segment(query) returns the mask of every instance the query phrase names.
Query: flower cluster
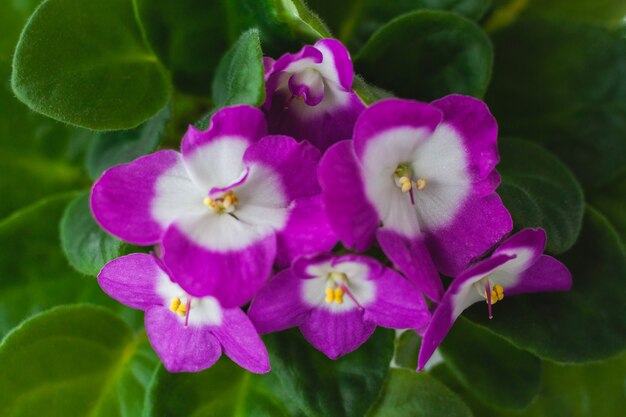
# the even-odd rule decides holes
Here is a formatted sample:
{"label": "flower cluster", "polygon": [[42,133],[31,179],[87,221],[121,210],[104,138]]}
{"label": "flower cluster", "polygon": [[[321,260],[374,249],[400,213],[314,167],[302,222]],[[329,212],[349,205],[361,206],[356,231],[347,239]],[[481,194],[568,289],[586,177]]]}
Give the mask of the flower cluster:
{"label": "flower cluster", "polygon": [[[95,218],[105,230],[127,242],[155,247],[152,254],[132,254],[109,262],[97,278],[105,293],[131,307],[145,310],[146,331],[155,350],[169,371],[197,371],[211,366],[223,352],[241,366],[257,374],[270,370],[267,352],[259,335],[297,326],[312,345],[333,359],[359,348],[378,326],[424,332],[418,367],[422,368],[463,310],[475,302],[486,301],[490,316],[493,304],[507,296],[527,292],[568,290],[572,282],[567,268],[543,253],[546,239],[543,229],[526,229],[506,239],[514,224],[495,190],[499,184],[496,122],[482,101],[455,94],[430,103],[388,98],[367,108],[351,88],[354,75],[348,51],[336,40],[326,39],[275,60],[265,58],[267,99],[261,109],[243,105],[224,108],[215,113],[206,132],[190,126],[182,141],[181,152],[162,150],[106,171],[93,187],[90,204]],[[387,257],[379,261],[365,253],[377,245]],[[454,278],[445,293],[439,273]],[[432,300],[430,311],[423,295]],[[240,308],[250,302],[247,314]]]}

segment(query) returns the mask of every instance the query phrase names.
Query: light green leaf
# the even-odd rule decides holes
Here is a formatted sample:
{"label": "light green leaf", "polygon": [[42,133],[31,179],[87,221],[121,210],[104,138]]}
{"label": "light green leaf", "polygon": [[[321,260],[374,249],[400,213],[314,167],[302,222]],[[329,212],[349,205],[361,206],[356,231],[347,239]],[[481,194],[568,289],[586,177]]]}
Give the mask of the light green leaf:
{"label": "light green leaf", "polygon": [[92,139],[88,149],[85,161],[85,167],[90,177],[95,180],[108,168],[117,165],[130,162],[139,157],[155,151],[158,147],[165,134],[166,128],[170,118],[170,110],[168,105],[149,120],[140,126],[132,130],[96,133]]}
{"label": "light green leaf", "polygon": [[403,15],[391,21],[374,34],[358,53],[355,59],[356,70],[364,76],[366,80],[382,88],[391,90],[396,96],[429,101],[453,93],[457,93],[481,97],[485,92],[490,79],[493,53],[489,39],[476,24],[454,13],[435,11],[419,11]]}
{"label": "light green leaf", "polygon": [[577,23],[536,19],[520,19],[513,25],[494,34],[495,55],[494,76],[486,100],[494,113],[504,135],[524,138],[539,142],[563,160],[574,173],[587,191],[601,186],[626,173],[626,61],[626,38],[617,31]]}
{"label": "light green leaf", "polygon": [[516,228],[541,227],[546,230],[548,238],[547,250],[553,253],[561,253],[567,250],[575,243],[581,228],[584,209],[584,199],[581,187],[568,168],[549,152],[534,143],[518,139],[504,138],[499,141],[501,160],[498,170],[502,177],[502,182],[498,191],[505,205],[512,215]]}
{"label": "light green leaf", "polygon": [[194,373],[169,373],[161,366],[152,382],[146,402],[145,417],[195,416],[204,416],[227,417],[231,416],[260,417],[286,417],[290,416],[278,400],[262,384],[270,375],[256,375],[242,369],[226,358],[222,358],[218,363],[205,371]]}
{"label": "light green leaf", "polygon": [[214,105],[218,108],[239,104],[248,104],[254,106],[260,106],[265,98],[265,90],[263,60],[258,29],[250,29],[242,34],[239,39],[223,57],[218,67],[212,86],[212,93]]}
{"label": "light green leaf", "polygon": [[64,122],[97,130],[115,130],[135,127],[160,110],[165,104],[170,93],[169,77],[156,57],[146,44],[136,19],[131,0],[46,0],[35,12],[24,29],[16,50],[13,63],[12,87],[17,97],[35,111]]}
{"label": "light green leaf", "polygon": [[3,365],[0,371],[0,415],[5,417],[46,416],[97,417],[140,416],[143,409],[144,393],[156,366],[156,356],[149,346],[144,332],[135,335],[125,323],[105,309],[85,305],[81,306],[63,306],[38,315],[27,321],[6,337],[0,346],[0,361]]}
{"label": "light green leaf", "polygon": [[419,373],[405,369],[391,369],[379,400],[367,415],[369,417],[396,417],[400,416],[423,417],[472,417],[471,411],[455,394],[437,380],[425,373]]}
{"label": "light green leaf", "polygon": [[315,349],[295,330],[271,334],[264,338],[270,354],[272,372],[280,384],[273,391],[286,402],[294,402],[308,417],[318,416],[355,417],[364,415],[376,399],[387,373],[393,353],[393,331],[379,328],[359,349],[333,361]]}
{"label": "light green leaf", "polygon": [[572,249],[559,258],[572,271],[573,285],[572,291],[560,293],[529,294],[506,298],[494,306],[494,320],[488,320],[484,303],[477,303],[466,312],[472,320],[504,337],[516,346],[549,360],[566,363],[590,362],[608,358],[626,349],[626,317],[624,310],[626,299],[626,256],[616,232],[602,215],[590,207],[586,213],[580,237]]}
{"label": "light green leaf", "polygon": [[142,323],[141,314],[124,307],[104,294],[94,279],[86,279],[69,266],[60,246],[59,237],[59,222],[66,206],[77,194],[69,193],[48,198],[17,212],[0,222],[0,245],[3,249],[0,253],[0,337],[28,317],[43,310],[59,305],[84,301],[100,304],[122,312],[128,321],[134,325]]}
{"label": "light green leaf", "polygon": [[86,275],[95,276],[107,262],[121,255],[123,242],[105,232],[94,220],[89,203],[90,191],[85,191],[74,198],[67,207],[61,220],[61,245],[66,256],[71,265],[78,271]]}

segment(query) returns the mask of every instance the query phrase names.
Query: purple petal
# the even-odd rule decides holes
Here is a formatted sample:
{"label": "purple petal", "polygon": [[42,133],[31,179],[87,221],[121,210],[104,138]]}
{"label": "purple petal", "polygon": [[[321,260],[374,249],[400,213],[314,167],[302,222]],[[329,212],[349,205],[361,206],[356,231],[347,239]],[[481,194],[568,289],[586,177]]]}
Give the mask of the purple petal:
{"label": "purple petal", "polygon": [[151,306],[158,306],[163,304],[163,300],[156,292],[157,284],[159,279],[170,279],[167,275],[159,266],[152,255],[136,253],[121,257],[108,262],[98,275],[98,283],[105,293],[121,303],[133,308],[145,310]]}
{"label": "purple petal", "polygon": [[302,280],[294,276],[289,268],[280,272],[268,281],[255,296],[248,311],[248,316],[260,333],[268,333],[276,331],[280,331],[291,327],[300,326],[306,319],[311,308],[302,302],[301,289]]}
{"label": "purple petal", "polygon": [[254,373],[260,374],[269,372],[270,368],[269,358],[266,348],[250,320],[239,308],[223,310],[223,320],[222,325],[212,328],[215,336],[221,344],[226,355],[238,365]]}
{"label": "purple petal", "polygon": [[330,39],[323,39],[315,43],[314,47],[323,53],[323,60],[321,64],[324,68],[322,70],[325,75],[336,74],[336,78],[332,79],[347,91],[351,91],[354,77],[354,71],[352,61],[349,52],[341,42],[337,40],[328,38]]}
{"label": "purple petal", "polygon": [[549,291],[570,291],[572,284],[572,277],[570,271],[560,262],[554,258],[543,254],[532,266],[522,273],[517,285],[510,287],[505,290],[505,296],[512,295]]}
{"label": "purple petal", "polygon": [[377,291],[375,300],[365,308],[364,319],[380,326],[398,329],[415,329],[424,328],[427,324],[430,318],[427,306],[419,291],[400,275],[396,272],[388,268],[384,268],[382,274],[375,278]]}
{"label": "purple petal", "polygon": [[443,285],[427,248],[423,235],[410,239],[390,230],[382,229],[378,230],[377,235],[377,239],[383,250],[388,257],[405,275],[415,286],[433,301],[439,301],[443,293]]}
{"label": "purple petal", "polygon": [[273,58],[265,56],[263,58],[263,62],[265,77],[266,81],[273,68],[273,67],[276,61]]}
{"label": "purple petal", "polygon": [[506,266],[506,272],[513,274],[519,274],[528,269],[538,261],[544,251],[547,239],[545,231],[539,228],[535,229],[527,228],[513,235],[507,239],[495,250],[493,255],[502,254],[516,255],[515,261],[509,262]]}
{"label": "purple petal", "polygon": [[300,326],[302,334],[315,348],[319,350],[331,359],[336,359],[343,355],[355,350],[365,342],[375,330],[376,326],[374,323],[364,321],[363,316],[363,312],[359,310],[352,310],[345,312],[335,313],[323,308],[316,308],[311,311],[310,317]]}
{"label": "purple petal", "polygon": [[328,220],[332,228],[346,246],[359,251],[364,251],[374,243],[375,234],[379,224],[379,216],[367,198],[360,174],[360,167],[353,150],[352,141],[342,141],[330,148],[321,160],[318,171],[319,178],[323,191],[323,199]]}
{"label": "purple petal", "polygon": [[125,241],[139,245],[151,245],[159,242],[164,231],[164,227],[154,218],[151,212],[151,204],[156,195],[156,181],[177,165],[182,165],[180,154],[174,151],[164,150],[140,158],[130,163],[116,166],[106,170],[92,188],[90,204],[94,217],[103,229]]}
{"label": "purple petal", "polygon": [[[223,308],[230,308],[238,306],[249,300],[263,284],[270,274],[276,251],[276,240],[274,234],[270,234],[255,241],[251,241],[249,245],[240,249],[222,250],[214,250],[203,247],[192,241],[176,225],[172,225],[165,234],[163,241],[164,255],[164,261],[176,282],[188,293],[194,296],[199,297],[210,295],[218,299]],[[215,236],[216,242],[226,237]],[[242,229],[233,229],[233,234],[238,230],[243,233]],[[237,222],[238,227],[246,227]]]}
{"label": "purple petal", "polygon": [[338,258],[336,256],[330,253],[321,253],[317,254],[308,256],[304,256],[294,260],[290,269],[292,273],[296,278],[305,279],[313,278],[317,276],[317,275],[309,273],[309,267],[314,266],[321,264],[327,264],[332,265],[333,261]]}
{"label": "purple petal", "polygon": [[324,81],[321,75],[318,71],[311,69],[307,69],[295,73],[289,78],[288,85],[291,94],[296,98],[302,98],[307,105],[312,106],[318,105],[324,99]]}
{"label": "purple petal", "polygon": [[293,260],[299,256],[322,252],[326,252],[332,249],[337,242],[337,238],[331,228],[322,205],[322,199],[320,195],[312,197],[298,199],[293,202],[293,207],[290,209],[288,221],[284,229],[277,234],[277,264],[280,266],[289,266]]}
{"label": "purple petal", "polygon": [[428,232],[426,242],[438,270],[445,275],[456,276],[472,261],[477,259],[501,240],[504,236],[510,232],[513,226],[511,216],[498,195],[495,193],[482,197],[471,196],[459,210],[457,215],[452,223],[442,228]]}
{"label": "purple petal", "polygon": [[462,138],[468,157],[468,170],[471,177],[475,182],[484,179],[492,172],[499,161],[497,143],[498,127],[495,119],[483,101],[472,97],[454,94],[432,102],[432,105],[440,109],[443,113],[443,122],[452,126]]}
{"label": "purple petal", "polygon": [[267,126],[263,114],[259,109],[246,105],[237,105],[223,108],[218,111],[211,117],[210,124],[207,130],[201,131],[190,125],[182,141],[181,148],[183,154],[186,158],[190,156],[201,147],[207,144],[226,136],[234,136],[239,137],[252,143],[267,134]]}
{"label": "purple petal", "polygon": [[161,359],[166,369],[171,372],[197,372],[211,367],[219,358],[222,350],[219,342],[210,330],[211,326],[184,326],[175,313],[164,307],[151,307],[145,313],[145,323],[146,331],[151,344],[157,354]]}
{"label": "purple petal", "polygon": [[260,164],[269,167],[275,172],[279,174],[283,185],[283,189],[288,201],[303,197],[312,196],[321,193],[316,174],[321,152],[307,142],[297,142],[292,138],[285,136],[267,136],[249,147],[246,151],[244,157],[244,162],[248,165]]}
{"label": "purple petal", "polygon": [[287,53],[283,55],[277,60],[276,60],[272,69],[275,72],[289,70],[292,65],[297,62],[303,60],[310,65],[310,64],[314,64],[321,63],[323,59],[322,52],[313,46],[306,45],[298,52],[294,54]]}
{"label": "purple petal", "polygon": [[[386,140],[385,145],[391,148],[395,146],[394,140],[395,136],[380,137],[380,135],[391,129],[396,129],[404,127],[425,129],[425,134],[434,132],[442,119],[442,112],[432,105],[415,101],[399,99],[385,99],[374,104],[368,108],[361,114],[354,127],[354,148],[357,156],[361,161],[367,149],[373,140]],[[416,141],[421,140],[416,135]]]}

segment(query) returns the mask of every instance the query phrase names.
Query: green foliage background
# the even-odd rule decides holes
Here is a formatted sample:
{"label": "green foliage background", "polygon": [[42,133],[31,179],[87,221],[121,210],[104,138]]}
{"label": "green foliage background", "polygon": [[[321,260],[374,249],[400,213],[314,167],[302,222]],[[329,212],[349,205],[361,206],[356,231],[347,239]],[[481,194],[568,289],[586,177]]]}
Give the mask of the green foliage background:
{"label": "green foliage background", "polygon": [[[626,406],[626,84],[626,3],[622,0],[311,0],[306,4],[301,0],[2,0],[0,7],[0,332],[0,415],[9,417],[304,416],[446,416],[621,417]],[[574,285],[570,293],[521,296],[498,304],[495,320],[487,320],[482,308],[471,308],[441,346],[442,361],[422,374],[414,371],[420,340],[416,333],[380,330],[359,350],[333,362],[309,346],[296,330],[265,336],[274,371],[262,377],[245,372],[224,358],[214,367],[198,374],[168,374],[148,345],[140,314],[112,301],[99,290],[94,277],[105,262],[121,254],[137,250],[100,231],[89,211],[87,193],[93,180],[109,167],[164,147],[176,147],[188,123],[203,126],[218,107],[240,103],[259,105],[264,101],[262,54],[278,56],[329,35],[338,38],[350,48],[359,77],[353,86],[368,104],[389,95],[427,101],[455,92],[485,99],[499,122],[502,184],[498,189],[518,228],[543,226],[548,232],[548,250],[572,269]]]}

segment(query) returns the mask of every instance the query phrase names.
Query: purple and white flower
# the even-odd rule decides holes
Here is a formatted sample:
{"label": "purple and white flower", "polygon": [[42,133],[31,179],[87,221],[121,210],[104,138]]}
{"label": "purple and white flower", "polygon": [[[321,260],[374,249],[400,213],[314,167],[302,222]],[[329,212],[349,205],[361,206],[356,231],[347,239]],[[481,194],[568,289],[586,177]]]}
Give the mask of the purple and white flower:
{"label": "purple and white flower", "polygon": [[335,359],[356,349],[368,339],[377,326],[402,329],[409,328],[419,329],[425,327],[430,317],[426,304],[420,293],[406,280],[395,271],[366,256],[356,255],[336,256],[327,254],[297,259],[290,268],[280,272],[269,281],[254,298],[248,313],[259,333],[278,331],[298,325],[303,335],[312,345],[330,358]]}
{"label": "purple and white flower", "polygon": [[107,170],[92,188],[91,206],[95,218],[104,229],[123,240],[140,245],[161,245],[163,260],[177,283],[194,297],[214,296],[226,308],[237,306],[249,300],[269,276],[273,264],[288,265],[296,256],[331,249],[337,240],[329,229],[321,204],[320,188],[315,174],[321,152],[307,142],[299,143],[287,136],[266,136],[266,125],[262,111],[248,106],[236,106],[219,110],[213,117],[208,131],[200,131],[190,126],[182,142],[182,154],[172,150],[164,150]]}
{"label": "purple and white flower", "polygon": [[508,296],[529,293],[549,291],[568,291],[571,287],[572,281],[570,271],[561,263],[552,257],[543,254],[546,242],[546,235],[544,229],[525,229],[509,238],[496,249],[490,257],[474,265],[459,275],[452,283],[444,295],[423,337],[418,360],[418,370],[423,369],[432,354],[441,343],[460,314],[474,303],[483,301],[487,303],[489,317],[492,318],[492,305]]}
{"label": "purple and white flower", "polygon": [[268,354],[263,343],[251,322],[240,308],[223,308],[217,299],[209,296],[200,298],[192,297],[171,279],[154,256],[146,254],[132,254],[114,260],[105,265],[97,278],[101,287],[108,295],[127,306],[145,311],[145,327],[150,343],[168,371],[173,372],[194,372],[208,368],[216,362],[223,352],[240,366],[254,373],[264,373],[270,370]]}
{"label": "purple and white flower", "polygon": [[434,267],[444,274],[454,276],[470,262],[488,250],[512,229],[512,219],[495,191],[501,179],[494,169],[499,160],[497,148],[497,123],[484,103],[474,98],[458,95],[450,95],[430,104],[400,99],[387,99],[374,104],[362,113],[355,124],[353,141],[343,141],[331,147],[323,157],[318,171],[329,220],[333,228],[345,245],[360,251],[365,250],[377,240],[388,257],[431,299],[438,300],[444,290]]}
{"label": "purple and white flower", "polygon": [[275,61],[270,58],[265,58],[266,80],[266,100],[264,107],[267,113],[270,133],[290,135],[299,140],[308,140],[323,151],[337,141],[350,138],[356,118],[366,107],[352,89],[354,76],[353,65],[348,51],[339,41],[332,39],[322,39],[312,46],[308,45],[296,54],[286,54]]}

